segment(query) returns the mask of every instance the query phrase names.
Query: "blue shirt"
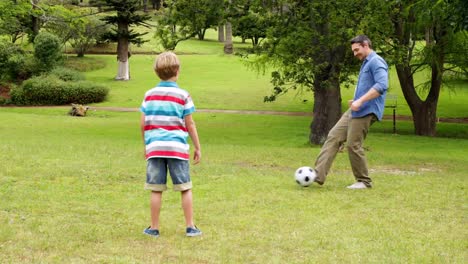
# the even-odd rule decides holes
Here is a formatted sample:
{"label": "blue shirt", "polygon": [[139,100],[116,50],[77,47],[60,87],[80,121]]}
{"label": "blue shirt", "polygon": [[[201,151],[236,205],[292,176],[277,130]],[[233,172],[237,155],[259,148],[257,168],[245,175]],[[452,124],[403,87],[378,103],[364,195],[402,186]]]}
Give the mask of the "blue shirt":
{"label": "blue shirt", "polygon": [[382,119],[384,110],[385,99],[388,87],[388,66],[384,59],[372,51],[364,60],[361,67],[355,92],[354,99],[355,101],[365,94],[372,88],[376,89],[380,94],[380,96],[364,103],[362,105],[358,111],[352,111],[352,117],[355,118],[362,117],[371,114],[375,114],[379,121]]}

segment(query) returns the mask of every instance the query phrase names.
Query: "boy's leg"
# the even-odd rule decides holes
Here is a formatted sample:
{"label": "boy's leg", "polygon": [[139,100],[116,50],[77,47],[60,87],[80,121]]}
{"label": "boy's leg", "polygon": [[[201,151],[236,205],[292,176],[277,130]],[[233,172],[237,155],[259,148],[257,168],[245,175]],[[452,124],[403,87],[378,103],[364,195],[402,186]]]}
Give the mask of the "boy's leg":
{"label": "boy's leg", "polygon": [[368,132],[370,125],[375,121],[375,116],[371,114],[365,117],[352,119],[349,129],[347,139],[347,144],[348,154],[354,176],[357,182],[362,182],[368,187],[372,187],[372,181],[368,174],[367,162],[364,149],[363,144]]}
{"label": "boy's leg", "polygon": [[160,212],[162,201],[162,192],[152,191],[151,194],[150,200],[151,220],[151,229],[158,229],[159,231],[159,220]]}
{"label": "boy's leg", "polygon": [[193,214],[193,202],[192,193],[191,189],[183,191],[181,193],[182,206],[184,214],[186,225],[188,227],[194,227]]}
{"label": "boy's leg", "polygon": [[167,168],[166,159],[162,158],[152,158],[147,161],[147,168],[145,189],[151,190],[150,199],[150,208],[151,224],[150,229],[159,229],[159,218],[162,200],[162,192],[167,189],[166,183],[167,179]]}
{"label": "boy's leg", "polygon": [[351,111],[347,110],[342,116],[332,129],[331,129],[323,146],[316,160],[315,165],[315,169],[317,173],[317,177],[316,182],[323,184],[328,173],[336,156],[336,155],[339,150],[340,146],[346,139],[347,132],[349,123],[351,119]]}
{"label": "boy's leg", "polygon": [[192,183],[190,178],[189,167],[189,162],[186,160],[169,159],[168,162],[168,166],[173,184],[174,191],[181,191],[181,199],[182,207],[184,214],[186,225],[188,227],[194,227],[193,212],[193,208],[192,187]]}

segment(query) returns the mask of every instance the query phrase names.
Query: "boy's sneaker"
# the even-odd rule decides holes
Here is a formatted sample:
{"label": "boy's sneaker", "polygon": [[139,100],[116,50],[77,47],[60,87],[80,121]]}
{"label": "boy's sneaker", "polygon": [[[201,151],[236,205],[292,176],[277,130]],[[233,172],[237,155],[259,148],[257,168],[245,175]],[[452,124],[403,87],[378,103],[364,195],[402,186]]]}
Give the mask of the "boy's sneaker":
{"label": "boy's sneaker", "polygon": [[150,225],[149,227],[145,229],[143,233],[147,235],[155,237],[159,237],[159,230],[157,229],[151,229]]}
{"label": "boy's sneaker", "polygon": [[201,230],[200,230],[195,226],[193,227],[187,227],[186,230],[186,236],[191,237],[193,237],[198,236],[202,234]]}

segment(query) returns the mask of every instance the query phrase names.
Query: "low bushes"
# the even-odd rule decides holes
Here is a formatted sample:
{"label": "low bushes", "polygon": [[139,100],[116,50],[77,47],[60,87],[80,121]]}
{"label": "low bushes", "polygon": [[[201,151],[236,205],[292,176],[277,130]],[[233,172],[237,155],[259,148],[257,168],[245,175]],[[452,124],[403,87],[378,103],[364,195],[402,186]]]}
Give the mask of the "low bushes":
{"label": "low bushes", "polygon": [[[54,75],[43,75],[45,76],[34,77],[23,82],[22,87],[11,90],[11,102],[16,105],[61,105],[74,103],[85,104],[100,102],[104,101],[108,93],[108,89],[101,85],[86,81],[65,81]],[[63,77],[64,75],[59,75]]]}

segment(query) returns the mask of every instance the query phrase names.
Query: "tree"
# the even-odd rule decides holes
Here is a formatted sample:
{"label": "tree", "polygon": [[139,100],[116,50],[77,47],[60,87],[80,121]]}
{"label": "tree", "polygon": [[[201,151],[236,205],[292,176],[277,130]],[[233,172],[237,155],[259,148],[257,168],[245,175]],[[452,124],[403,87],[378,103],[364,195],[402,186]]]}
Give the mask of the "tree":
{"label": "tree", "polygon": [[[406,101],[411,110],[416,135],[436,136],[437,109],[438,101],[443,82],[443,77],[447,72],[456,73],[465,73],[466,77],[468,61],[466,54],[468,54],[468,39],[466,33],[467,18],[466,13],[466,2],[459,0],[407,0],[405,1],[390,1],[383,3],[379,1],[372,2],[369,6],[369,10],[375,10],[366,27],[377,34],[382,42],[386,42],[386,51],[388,59],[392,60],[395,65],[400,85]],[[431,72],[428,82],[418,85],[415,81],[415,74],[424,71]],[[372,18],[380,17],[377,21]]]}
{"label": "tree", "polygon": [[31,24],[32,22],[30,14],[31,14],[31,3],[28,1],[0,1],[0,35],[8,35],[12,43],[14,43],[19,39],[25,35],[32,26]]}
{"label": "tree", "polygon": [[175,15],[177,11],[174,5],[170,5],[162,9],[157,12],[157,24],[158,24],[155,35],[159,42],[165,50],[174,50],[179,42],[192,38],[197,34],[190,29],[191,28],[180,26],[182,27],[177,27],[177,16]]}
{"label": "tree", "polygon": [[231,2],[227,16],[231,18],[233,35],[241,37],[243,40],[250,39],[254,47],[256,47],[261,39],[266,37],[266,31],[269,25],[270,18],[265,10],[270,10],[266,2],[267,1],[249,0],[235,0]]}
{"label": "tree", "polygon": [[278,1],[270,1],[274,8],[270,9],[271,25],[267,31],[267,38],[259,47],[257,56],[253,58],[253,67],[257,67],[258,71],[263,71],[268,67],[275,67],[271,78],[274,89],[272,96],[265,97],[265,101],[274,101],[276,97],[291,90],[312,91],[314,96],[313,119],[310,126],[309,141],[313,144],[320,144],[324,142],[329,131],[341,116],[341,98],[340,83],[350,83],[350,73],[355,73],[357,62],[352,56],[349,41],[357,32],[357,24],[360,19],[362,1],[351,2],[346,0],[330,1],[326,0],[314,1],[298,1],[288,0],[278,6]]}
{"label": "tree", "polygon": [[92,17],[82,18],[76,23],[75,27],[71,28],[69,42],[72,47],[75,51],[78,57],[83,57],[88,50],[108,31],[108,27],[100,20],[94,16]]}
{"label": "tree", "polygon": [[130,80],[129,67],[128,59],[130,54],[129,49],[130,42],[138,45],[144,42],[141,37],[147,33],[137,33],[130,29],[131,26],[136,26],[141,25],[149,27],[150,25],[144,22],[151,18],[142,12],[139,12],[140,6],[140,0],[99,0],[95,3],[104,8],[105,11],[111,12],[115,12],[115,14],[109,15],[103,18],[102,20],[112,25],[114,25],[113,32],[109,32],[106,36],[108,40],[117,42],[117,48],[118,72],[115,78],[117,80]]}
{"label": "tree", "polygon": [[62,56],[61,50],[60,39],[53,34],[46,32],[40,32],[36,37],[34,41],[34,57],[36,61],[38,67],[37,72],[44,72],[52,70],[61,60]]}
{"label": "tree", "polygon": [[222,18],[224,0],[176,0],[167,4],[173,8],[173,20],[176,21],[178,27],[192,34],[197,35],[199,40],[203,40],[207,29],[217,26]]}

